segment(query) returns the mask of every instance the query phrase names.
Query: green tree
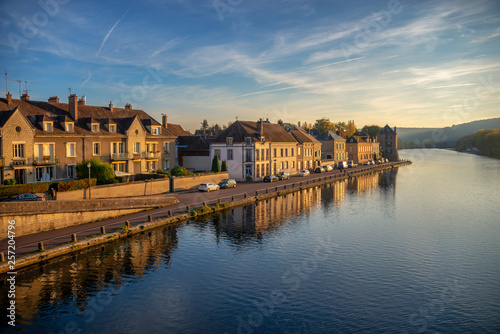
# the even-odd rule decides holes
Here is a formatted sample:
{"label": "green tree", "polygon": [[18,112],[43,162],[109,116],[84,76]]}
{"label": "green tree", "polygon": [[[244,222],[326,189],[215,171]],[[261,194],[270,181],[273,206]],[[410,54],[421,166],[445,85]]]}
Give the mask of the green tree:
{"label": "green tree", "polygon": [[207,129],[209,125],[207,119],[204,119],[202,123],[201,123],[203,131],[204,132],[206,132],[206,128]]}
{"label": "green tree", "polygon": [[345,131],[347,130],[347,126],[345,122],[338,122],[335,124],[336,130],[340,130]]}
{"label": "green tree", "polygon": [[219,163],[219,159],[218,154],[215,154],[212,161],[212,172],[219,172],[221,171]]}
{"label": "green tree", "polygon": [[322,117],[324,118],[315,121],[317,122],[314,124],[314,128],[319,130],[318,131],[321,133],[322,133],[326,131],[334,131],[335,129],[335,125],[331,122],[330,122],[329,118]]}
{"label": "green tree", "polygon": [[88,160],[85,160],[76,165],[78,179],[84,179],[89,177],[89,170],[87,166],[88,162],[91,164],[90,171],[90,177],[97,179],[97,184],[104,184],[113,183],[115,178],[114,172],[112,167],[110,164],[104,163],[97,159],[92,159]]}
{"label": "green tree", "polygon": [[276,122],[280,125],[283,126],[284,123],[282,119],[280,119]]}
{"label": "green tree", "polygon": [[381,129],[381,127],[377,125],[369,125],[371,126],[365,125],[362,129],[362,131],[367,133],[370,137],[376,137],[378,133]]}
{"label": "green tree", "polygon": [[183,167],[179,166],[175,166],[171,171],[171,175],[174,176],[188,176],[193,174],[192,172]]}
{"label": "green tree", "polygon": [[301,121],[298,121],[297,126],[300,127],[301,127]]}
{"label": "green tree", "polygon": [[221,169],[221,171],[227,171],[227,165],[226,160],[222,160]]}

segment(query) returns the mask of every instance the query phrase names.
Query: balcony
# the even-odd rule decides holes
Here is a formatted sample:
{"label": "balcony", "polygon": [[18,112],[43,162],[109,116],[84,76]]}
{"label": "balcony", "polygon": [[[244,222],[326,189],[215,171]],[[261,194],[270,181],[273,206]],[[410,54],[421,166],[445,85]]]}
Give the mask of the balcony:
{"label": "balcony", "polygon": [[111,160],[115,160],[113,161],[120,160],[127,160],[131,159],[131,154],[129,153],[112,153],[111,156]]}
{"label": "balcony", "polygon": [[56,156],[44,156],[42,157],[35,157],[33,161],[33,164],[36,165],[51,165],[59,163],[59,158]]}
{"label": "balcony", "polygon": [[161,152],[159,151],[152,151],[148,152],[143,152],[143,158],[148,159],[160,158],[161,156]]}

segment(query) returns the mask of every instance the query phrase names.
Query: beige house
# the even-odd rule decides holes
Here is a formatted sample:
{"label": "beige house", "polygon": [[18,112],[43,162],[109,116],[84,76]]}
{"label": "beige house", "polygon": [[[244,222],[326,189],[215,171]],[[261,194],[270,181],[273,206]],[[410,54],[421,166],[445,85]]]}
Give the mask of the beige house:
{"label": "beige house", "polygon": [[130,175],[173,167],[175,163],[175,135],[167,129],[166,115],[162,125],[142,110],[134,109],[129,103],[123,108],[115,108],[111,102],[108,107],[88,106],[83,98],[78,100],[75,94],[70,95],[67,103],[60,103],[58,97],[50,97],[47,102],[29,100],[29,96],[25,93],[20,100],[12,99],[10,92],[5,99],[0,99],[0,181],[7,179],[15,179],[17,183],[24,183],[71,179],[76,178],[76,164],[83,160],[95,158],[112,165],[116,175]]}
{"label": "beige house", "polygon": [[346,142],[347,148],[347,152],[348,160],[353,160],[356,164],[361,164],[369,160],[377,160],[380,156],[379,148],[379,144],[376,139],[369,136],[366,133],[358,131],[348,138]]}
{"label": "beige house", "polygon": [[298,142],[297,152],[298,150],[297,161],[297,172],[305,169],[313,169],[321,165],[322,146],[320,142],[311,135],[305,130],[299,127],[295,127],[289,131]]}
{"label": "beige house", "polygon": [[332,131],[326,131],[314,137],[321,143],[321,151],[323,160],[334,160],[335,163],[348,160],[346,150],[346,139],[340,136]]}

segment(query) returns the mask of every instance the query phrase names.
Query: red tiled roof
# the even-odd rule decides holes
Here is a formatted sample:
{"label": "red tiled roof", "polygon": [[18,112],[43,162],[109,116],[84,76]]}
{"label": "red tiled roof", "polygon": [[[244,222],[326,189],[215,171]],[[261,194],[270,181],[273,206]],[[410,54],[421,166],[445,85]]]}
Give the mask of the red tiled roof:
{"label": "red tiled roof", "polygon": [[[225,143],[227,137],[233,137],[233,143],[242,142],[246,142],[246,137],[250,137],[254,141],[260,141],[260,135],[257,122],[247,121],[236,121],[215,138],[213,142],[221,142]],[[262,136],[264,136],[265,141],[276,142],[296,142],[295,138],[280,125],[262,121]]]}

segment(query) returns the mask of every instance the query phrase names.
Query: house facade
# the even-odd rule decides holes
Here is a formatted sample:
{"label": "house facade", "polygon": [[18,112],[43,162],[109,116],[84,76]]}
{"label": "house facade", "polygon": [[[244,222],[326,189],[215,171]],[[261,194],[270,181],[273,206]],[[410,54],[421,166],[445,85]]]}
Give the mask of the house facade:
{"label": "house facade", "polygon": [[399,157],[397,143],[397,137],[396,126],[393,130],[389,125],[387,125],[381,129],[377,135],[377,140],[380,144],[380,150],[383,157],[388,159],[391,161],[398,161]]}
{"label": "house facade", "polygon": [[210,144],[210,160],[217,154],[221,161],[225,159],[230,177],[240,181],[246,180],[249,176],[254,180],[261,180],[264,176],[272,174],[277,174],[281,172],[297,173],[298,165],[299,150],[302,146],[291,133],[286,130],[279,124],[273,124],[262,119],[256,122],[248,121],[236,121],[216,137]]}
{"label": "house facade", "polygon": [[327,160],[332,160],[336,163],[347,160],[346,145],[346,139],[340,136],[332,131],[326,131],[314,137],[321,143],[321,149],[322,159]]}
{"label": "house facade", "polygon": [[75,94],[70,95],[67,103],[60,103],[58,97],[50,97],[47,102],[30,100],[28,95],[24,94],[20,100],[12,99],[10,92],[5,99],[0,99],[0,181],[15,179],[17,183],[46,182],[56,180],[76,179],[76,164],[86,159],[96,159],[112,165],[116,175],[131,175],[151,172],[158,169],[168,169],[175,162],[175,135],[166,128],[166,116],[162,125],[142,110],[134,109],[129,103],[123,108],[115,108],[111,102],[107,107],[92,106],[86,105],[86,99],[78,99]]}
{"label": "house facade", "polygon": [[292,129],[291,128],[290,132],[298,142],[297,152],[298,150],[297,161],[297,172],[305,169],[313,169],[321,165],[322,147],[321,143],[315,138],[307,131],[300,127],[296,127]]}
{"label": "house facade", "polygon": [[356,164],[361,164],[369,160],[374,160],[379,159],[380,155],[378,147],[379,143],[377,142],[376,138],[371,138],[366,133],[358,131],[346,140],[347,156],[348,160],[353,160]]}

